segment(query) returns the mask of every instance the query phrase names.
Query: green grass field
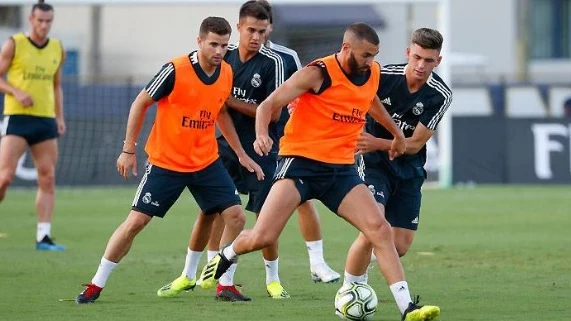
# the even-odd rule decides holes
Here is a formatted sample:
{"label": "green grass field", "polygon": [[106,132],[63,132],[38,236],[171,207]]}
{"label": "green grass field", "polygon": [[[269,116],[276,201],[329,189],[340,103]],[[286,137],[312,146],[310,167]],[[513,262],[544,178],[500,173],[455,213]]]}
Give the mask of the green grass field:
{"label": "green grass field", "polygon": [[[315,284],[310,280],[307,254],[294,216],[281,238],[280,273],[282,282],[293,298],[286,300],[272,300],[266,296],[263,265],[259,253],[242,256],[235,280],[244,284],[244,291],[254,299],[248,303],[217,302],[213,298],[213,292],[197,289],[174,299],[158,299],[156,290],[179,275],[183,266],[189,232],[196,215],[196,206],[187,192],[163,220],[157,219],[140,234],[131,251],[114,272],[100,298],[94,305],[80,306],[60,299],[73,299],[82,289],[81,284],[90,281],[97,267],[108,237],[127,214],[135,187],[123,189],[63,189],[59,191],[53,235],[69,249],[62,253],[41,253],[34,250],[35,227],[34,190],[10,190],[5,202],[0,205],[0,298],[0,320],[138,320],[336,320],[333,311],[333,298],[340,284]],[[420,230],[409,254],[402,260],[412,292],[420,294],[426,304],[438,304],[442,310],[441,320],[448,321],[496,320],[501,321],[531,320],[552,321],[570,320],[571,276],[571,187],[478,187],[474,189],[425,190]],[[320,207],[327,260],[334,269],[342,273],[346,251],[357,232],[325,209]],[[374,320],[401,320],[389,291],[378,271],[373,270],[370,279],[381,301]],[[249,226],[253,223],[253,215],[248,215]]]}

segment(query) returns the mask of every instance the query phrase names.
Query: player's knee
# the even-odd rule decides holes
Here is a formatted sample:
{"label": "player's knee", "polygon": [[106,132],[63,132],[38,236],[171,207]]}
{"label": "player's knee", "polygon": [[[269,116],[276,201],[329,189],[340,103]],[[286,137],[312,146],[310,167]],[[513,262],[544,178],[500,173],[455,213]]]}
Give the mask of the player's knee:
{"label": "player's knee", "polygon": [[38,172],[38,184],[39,188],[45,191],[49,192],[53,192],[55,188],[55,173],[53,169],[49,169],[45,168],[47,169],[39,169]]}
{"label": "player's knee", "polygon": [[265,248],[271,245],[276,242],[271,236],[271,234],[267,233],[262,233],[253,231],[251,237],[253,241],[255,249],[260,249]]}
{"label": "player's knee", "polygon": [[0,189],[6,188],[8,186],[12,183],[14,178],[14,173],[0,172]]}
{"label": "player's knee", "polygon": [[406,255],[408,251],[410,246],[409,245],[399,244],[395,244],[396,249],[399,256],[400,257],[402,257]]}
{"label": "player's knee", "polygon": [[241,206],[237,205],[223,211],[223,217],[225,226],[232,227],[230,228],[237,229],[243,229],[245,225],[246,219],[244,211],[241,208]]}
{"label": "player's knee", "polygon": [[367,224],[367,228],[363,231],[362,231],[365,236],[370,243],[374,244],[380,241],[381,242],[389,240],[392,243],[392,232],[390,224],[384,219],[379,219],[374,221]]}
{"label": "player's knee", "polygon": [[406,255],[411,245],[413,240],[413,236],[405,235],[395,235],[395,247],[400,257],[402,257]]}
{"label": "player's knee", "polygon": [[131,235],[135,235],[139,233],[150,221],[150,217],[145,216],[144,214],[141,214],[136,216],[130,215],[127,219],[123,224],[125,230],[127,234]]}

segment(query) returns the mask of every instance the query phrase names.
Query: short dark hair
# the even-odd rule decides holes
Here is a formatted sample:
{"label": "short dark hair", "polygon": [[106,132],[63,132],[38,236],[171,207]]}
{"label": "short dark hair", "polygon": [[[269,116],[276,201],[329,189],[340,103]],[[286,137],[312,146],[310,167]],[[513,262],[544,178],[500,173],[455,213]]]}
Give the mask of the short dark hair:
{"label": "short dark hair", "polygon": [[421,28],[414,31],[411,38],[411,43],[416,44],[425,49],[434,49],[440,51],[442,47],[443,42],[443,38],[442,34],[438,31],[434,29],[426,28]]}
{"label": "short dark hair", "polygon": [[255,0],[251,0],[244,3],[241,7],[239,13],[239,19],[241,20],[244,18],[250,17],[254,18],[258,20],[269,20],[270,16],[262,4]]}
{"label": "short dark hair", "polygon": [[365,40],[370,43],[374,45],[378,45],[380,43],[379,38],[375,30],[369,25],[361,22],[357,22],[350,25],[346,30],[354,34],[358,40]]}
{"label": "short dark hair", "polygon": [[203,38],[210,32],[214,33],[221,36],[231,34],[232,29],[229,23],[225,18],[219,17],[208,17],[201,22],[199,33],[199,37]]}
{"label": "short dark hair", "polygon": [[269,2],[265,0],[257,0],[258,3],[264,7],[264,8],[267,12],[269,16],[269,20],[270,24],[273,24],[273,15],[272,8]]}
{"label": "short dark hair", "polygon": [[44,2],[44,0],[39,0],[38,3],[34,4],[32,7],[31,13],[33,14],[34,13],[36,9],[44,12],[53,11],[54,11],[53,6]]}

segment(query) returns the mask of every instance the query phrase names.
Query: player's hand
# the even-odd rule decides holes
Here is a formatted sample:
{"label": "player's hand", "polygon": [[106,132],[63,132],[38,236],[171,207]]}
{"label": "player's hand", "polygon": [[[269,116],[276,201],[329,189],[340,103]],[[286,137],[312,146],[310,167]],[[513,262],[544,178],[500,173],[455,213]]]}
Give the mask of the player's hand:
{"label": "player's hand", "polygon": [[389,159],[392,160],[404,154],[406,150],[406,141],[404,137],[405,136],[397,136],[392,140],[391,147],[389,151]]}
{"label": "player's hand", "polygon": [[238,159],[241,165],[246,168],[249,172],[254,173],[256,173],[257,179],[261,181],[262,180],[263,180],[265,176],[263,171],[261,167],[252,159],[247,155],[245,153],[243,156],[239,156]]}
{"label": "player's hand", "polygon": [[34,103],[32,98],[31,95],[23,91],[17,90],[13,95],[16,100],[23,106],[28,108],[33,106],[33,102]]}
{"label": "player's hand", "polygon": [[299,101],[299,98],[297,98],[291,102],[287,105],[288,113],[291,115],[297,106]]}
{"label": "player's hand", "polygon": [[62,119],[56,119],[58,129],[58,133],[60,136],[65,134],[66,130],[66,125],[64,120]]}
{"label": "player's hand", "polygon": [[134,154],[130,154],[123,152],[122,152],[119,156],[117,160],[117,168],[119,175],[120,175],[126,179],[129,177],[129,172],[131,171],[132,172],[133,176],[137,176],[137,166],[136,155]]}
{"label": "player's hand", "polygon": [[267,135],[258,135],[254,143],[253,144],[254,149],[257,154],[261,156],[267,156],[268,154],[271,150],[273,143],[272,139]]}
{"label": "player's hand", "polygon": [[377,145],[376,142],[377,138],[370,134],[366,132],[362,132],[358,139],[356,147],[357,149],[356,155],[360,155],[374,151],[378,149],[376,145]]}

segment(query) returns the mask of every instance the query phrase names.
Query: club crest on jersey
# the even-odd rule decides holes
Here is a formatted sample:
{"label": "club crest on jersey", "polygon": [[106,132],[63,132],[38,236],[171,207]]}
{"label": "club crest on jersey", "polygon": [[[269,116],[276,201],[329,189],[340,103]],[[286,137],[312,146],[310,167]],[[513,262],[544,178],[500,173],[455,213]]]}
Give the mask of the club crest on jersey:
{"label": "club crest on jersey", "polygon": [[252,78],[251,81],[251,85],[256,88],[260,87],[262,83],[260,74],[256,73],[255,73]]}
{"label": "club crest on jersey", "polygon": [[418,115],[422,114],[424,109],[424,105],[420,102],[418,102],[412,109],[413,114],[418,116]]}

